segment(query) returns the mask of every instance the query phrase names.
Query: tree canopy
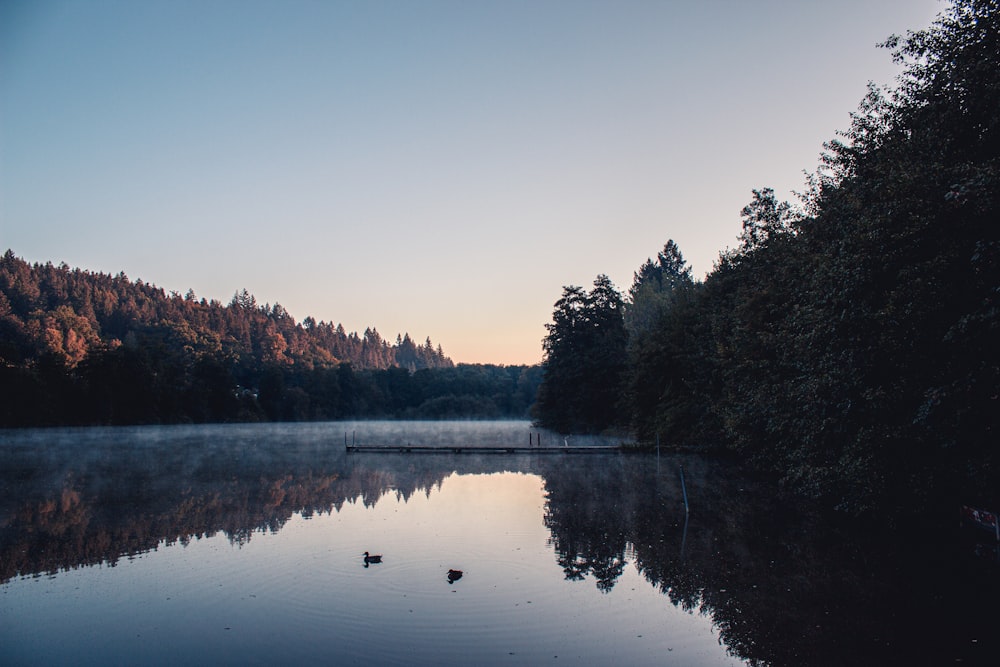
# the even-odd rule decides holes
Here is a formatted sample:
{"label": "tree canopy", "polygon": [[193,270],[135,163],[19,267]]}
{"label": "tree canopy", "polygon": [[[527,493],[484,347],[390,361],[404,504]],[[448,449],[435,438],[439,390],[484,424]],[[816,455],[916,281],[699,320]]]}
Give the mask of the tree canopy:
{"label": "tree canopy", "polygon": [[[956,0],[927,29],[888,38],[884,45],[904,70],[894,88],[870,87],[847,129],[825,145],[820,167],[795,205],[778,201],[771,188],[756,189],[742,213],[743,227],[737,248],[724,251],[703,282],[690,281],[675,243],[640,267],[624,304],[625,332],[618,333],[629,352],[623,382],[628,400],[621,404],[617,421],[629,423],[641,440],[729,450],[778,477],[788,488],[856,513],[876,508],[950,511],[960,502],[1000,503],[1000,452],[997,445],[1000,386],[1000,260],[1000,9],[996,0]],[[547,375],[564,367],[586,368],[583,347],[567,360],[553,354],[565,328],[565,306],[584,297],[573,291],[558,303],[547,347]],[[572,381],[589,387],[587,375]]]}

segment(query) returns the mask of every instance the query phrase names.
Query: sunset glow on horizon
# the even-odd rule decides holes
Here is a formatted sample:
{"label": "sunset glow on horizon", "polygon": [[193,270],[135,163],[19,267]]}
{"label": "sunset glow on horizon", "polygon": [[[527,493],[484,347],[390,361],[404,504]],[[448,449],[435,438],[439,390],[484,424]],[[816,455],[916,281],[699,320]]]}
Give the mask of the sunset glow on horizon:
{"label": "sunset glow on horizon", "polygon": [[869,83],[890,84],[898,70],[878,41],[927,26],[945,6],[937,0],[848,0],[830,3],[652,2],[242,2],[14,1],[0,5],[0,246],[31,262],[50,262],[142,280],[167,290],[227,302],[244,287],[262,303],[279,303],[300,322],[308,316],[360,332],[372,326],[388,341],[405,332],[421,344],[428,337],[457,363],[533,364],[541,361],[545,326],[564,285],[588,285],[605,273],[625,292],[637,267],[673,238],[700,279],[740,232],[739,212],[754,188],[769,187],[790,200],[815,168],[824,143],[846,128]]}

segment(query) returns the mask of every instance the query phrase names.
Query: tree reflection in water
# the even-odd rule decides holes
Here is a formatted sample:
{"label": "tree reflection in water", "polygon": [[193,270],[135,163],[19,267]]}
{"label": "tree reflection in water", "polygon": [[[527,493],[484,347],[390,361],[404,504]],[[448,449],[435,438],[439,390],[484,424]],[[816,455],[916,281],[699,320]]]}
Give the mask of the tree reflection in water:
{"label": "tree reflection in water", "polygon": [[[657,458],[653,455],[540,461],[548,495],[545,517],[559,561],[570,580],[593,576],[599,589],[609,591],[629,561],[674,604],[688,611],[710,615],[729,651],[754,665],[864,665],[953,663],[995,664],[1000,572],[993,549],[981,559],[960,534],[901,533],[855,523],[797,506],[765,484],[740,474],[731,466],[692,457]],[[683,464],[692,511],[686,517],[679,473]]]}
{"label": "tree reflection in water", "polygon": [[[17,577],[115,561],[167,545],[223,532],[232,543],[245,544],[259,531],[279,531],[292,516],[337,512],[348,502],[372,506],[388,492],[405,499],[416,493],[429,494],[450,475],[514,471],[541,475],[548,495],[543,518],[555,556],[567,579],[581,581],[592,577],[600,591],[610,591],[630,564],[679,608],[711,617],[729,651],[752,664],[795,665],[989,663],[996,654],[1000,568],[989,546],[983,559],[956,535],[901,534],[867,529],[792,505],[772,489],[719,461],[639,454],[537,455],[346,455],[338,442],[320,429],[303,426],[290,432],[257,425],[211,429],[125,429],[4,435],[0,447],[0,583]],[[678,471],[683,464],[692,510],[687,522]]]}

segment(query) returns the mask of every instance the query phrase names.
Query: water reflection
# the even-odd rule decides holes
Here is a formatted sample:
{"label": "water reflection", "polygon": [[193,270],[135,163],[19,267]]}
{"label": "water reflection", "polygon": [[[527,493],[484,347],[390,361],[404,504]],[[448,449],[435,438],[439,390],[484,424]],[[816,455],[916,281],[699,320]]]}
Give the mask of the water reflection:
{"label": "water reflection", "polygon": [[0,452],[0,583],[15,577],[101,563],[115,564],[120,557],[140,554],[158,547],[224,533],[233,544],[245,544],[256,531],[278,532],[292,516],[339,511],[346,502],[359,502],[370,508],[388,491],[405,500],[415,493],[428,493],[452,473],[478,473],[530,469],[530,461],[486,456],[389,458],[346,455],[340,430],[307,425],[297,427],[259,426],[119,429],[75,429],[4,434]]}
{"label": "water reflection", "polygon": [[[601,590],[611,590],[627,562],[633,560],[642,575],[682,609],[710,615],[731,652],[753,664],[795,665],[972,664],[996,664],[1000,569],[990,556],[981,559],[982,544],[968,543],[964,535],[897,534],[878,527],[863,527],[793,507],[771,489],[722,464],[691,458],[662,459],[660,474],[654,472],[648,458],[621,456],[609,462],[581,458],[568,470],[543,464],[541,468],[550,495],[545,517],[567,578],[592,575]],[[686,515],[679,473],[683,465],[692,502],[691,516]]]}
{"label": "water reflection", "polygon": [[[987,546],[985,559],[956,536],[921,536],[903,540],[791,507],[769,488],[726,465],[697,458],[638,455],[437,455],[345,454],[340,427],[301,425],[23,432],[2,434],[0,453],[0,582],[103,563],[108,565],[168,545],[221,534],[233,544],[246,545],[258,534],[279,532],[294,517],[340,513],[348,503],[374,508],[386,494],[406,500],[420,493],[427,497],[453,475],[517,472],[541,476],[546,494],[543,521],[565,579],[613,592],[630,564],[677,608],[709,616],[730,653],[752,664],[790,665],[992,663],[997,647],[999,573]],[[679,473],[682,465],[692,509],[686,514]]]}

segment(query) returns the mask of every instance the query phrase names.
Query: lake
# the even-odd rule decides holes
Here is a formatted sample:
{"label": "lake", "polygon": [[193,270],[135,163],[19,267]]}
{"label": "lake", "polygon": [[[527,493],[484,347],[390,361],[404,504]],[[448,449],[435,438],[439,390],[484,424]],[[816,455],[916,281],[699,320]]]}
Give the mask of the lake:
{"label": "lake", "polygon": [[[0,432],[0,665],[314,664],[345,665],[798,665],[997,664],[1000,564],[996,543],[957,530],[941,535],[898,534],[807,511],[725,462],[684,455],[645,453],[347,453],[345,444],[525,445],[536,430],[527,422],[340,422],[332,423],[25,430]],[[607,444],[599,438],[570,438],[572,445]],[[364,551],[383,554],[382,563],[365,563]],[[563,439],[542,431],[543,445]]]}

